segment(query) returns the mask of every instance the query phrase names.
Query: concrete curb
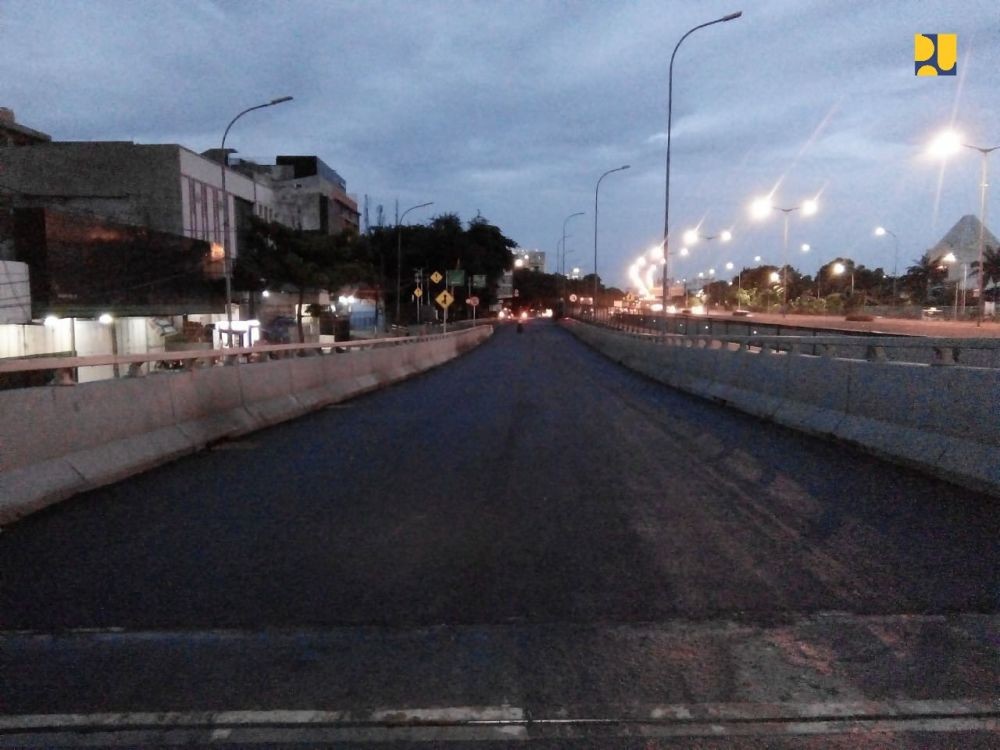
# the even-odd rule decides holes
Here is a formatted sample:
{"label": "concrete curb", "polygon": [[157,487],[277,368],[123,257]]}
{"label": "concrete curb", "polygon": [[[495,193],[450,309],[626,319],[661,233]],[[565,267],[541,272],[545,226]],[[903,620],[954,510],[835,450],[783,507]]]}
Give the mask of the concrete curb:
{"label": "concrete curb", "polygon": [[237,436],[295,418],[319,408],[375,390],[436,367],[473,348],[492,335],[492,326],[480,326],[457,333],[388,347],[233,366],[216,367],[130,379],[100,381],[69,388],[49,387],[0,391],[0,524],[5,524],[84,491],[114,482],[204,448],[215,441]]}
{"label": "concrete curb", "polygon": [[669,386],[809,434],[841,441],[893,462],[913,468],[974,490],[1000,497],[1000,433],[988,415],[1000,413],[1000,371],[982,368],[944,367],[769,354],[719,349],[674,347],[575,321],[563,324],[577,338],[609,358]]}

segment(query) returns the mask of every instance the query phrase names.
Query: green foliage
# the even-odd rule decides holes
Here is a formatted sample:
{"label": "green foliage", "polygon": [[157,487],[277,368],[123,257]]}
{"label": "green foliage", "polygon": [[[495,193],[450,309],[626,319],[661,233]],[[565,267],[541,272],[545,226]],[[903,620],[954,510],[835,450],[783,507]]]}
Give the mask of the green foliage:
{"label": "green foliage", "polygon": [[[306,292],[312,290],[336,290],[345,285],[370,281],[373,276],[373,268],[357,235],[349,231],[335,236],[318,233],[310,233],[290,228],[277,222],[265,222],[252,216],[249,227],[244,235],[240,253],[234,268],[234,284],[237,289],[252,290],[293,287],[299,293],[299,305],[303,305]],[[299,336],[302,340],[301,307],[298,319]]]}
{"label": "green foliage", "polygon": [[[481,217],[474,218],[464,228],[458,214],[444,214],[434,218],[428,225],[420,224],[377,228],[361,239],[374,266],[383,270],[388,309],[395,306],[397,262],[401,265],[401,299],[408,302],[413,288],[414,271],[421,268],[427,276],[435,270],[443,274],[450,269],[465,269],[468,275],[486,275],[487,289],[473,291],[480,299],[480,310],[494,302],[496,285],[504,271],[511,268],[513,260],[511,250],[517,247],[516,242],[504,236],[500,229]],[[455,289],[457,301],[451,308],[451,314],[463,311],[466,289]],[[412,304],[401,305],[401,313],[408,318],[416,312]]]}

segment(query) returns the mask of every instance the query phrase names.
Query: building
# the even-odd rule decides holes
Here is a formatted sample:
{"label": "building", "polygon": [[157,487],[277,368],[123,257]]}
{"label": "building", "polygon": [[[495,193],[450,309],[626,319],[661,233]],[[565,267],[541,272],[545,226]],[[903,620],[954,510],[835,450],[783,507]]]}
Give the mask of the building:
{"label": "building", "polygon": [[274,165],[259,165],[248,162],[239,162],[233,167],[251,175],[267,175],[279,205],[289,224],[301,230],[335,234],[346,230],[358,232],[360,228],[360,216],[356,199],[347,193],[347,183],[337,172],[317,156],[300,156],[278,155]]}
{"label": "building", "polygon": [[176,313],[210,313],[225,306],[219,278],[223,259],[209,242],[92,217],[45,208],[19,208],[12,211],[13,260],[27,265],[29,273],[31,320],[55,315],[60,317],[137,316],[167,316]]}
{"label": "building", "polygon": [[[965,215],[946,233],[938,243],[925,253],[925,257],[934,265],[945,266],[947,270],[946,282],[956,284],[958,288],[972,290],[973,294],[978,294],[978,269],[980,241],[980,230],[984,227],[975,215]],[[985,247],[992,248],[1000,247],[1000,240],[986,228],[984,237]],[[954,255],[954,262],[943,261],[950,254]]]}
{"label": "building", "polygon": [[27,146],[51,141],[51,136],[24,126],[16,122],[13,110],[5,107],[0,107],[0,147],[7,146]]}
{"label": "building", "polygon": [[136,144],[132,142],[56,142],[35,143],[29,147],[0,147],[0,159],[4,166],[4,185],[8,200],[14,207],[41,207],[86,214],[107,220],[222,245],[227,222],[228,236],[225,241],[233,258],[239,256],[238,231],[250,214],[269,220],[290,221],[283,215],[269,182],[261,182],[231,168],[226,171],[226,195],[222,196],[222,167],[218,163],[177,144]]}

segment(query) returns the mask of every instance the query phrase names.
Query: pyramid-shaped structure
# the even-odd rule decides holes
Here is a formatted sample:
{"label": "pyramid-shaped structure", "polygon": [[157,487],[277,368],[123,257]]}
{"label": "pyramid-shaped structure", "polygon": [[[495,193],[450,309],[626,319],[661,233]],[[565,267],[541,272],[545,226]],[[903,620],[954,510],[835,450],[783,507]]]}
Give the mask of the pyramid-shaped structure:
{"label": "pyramid-shaped structure", "polygon": [[[941,259],[949,253],[953,253],[956,259],[955,263],[949,264],[948,281],[961,281],[963,277],[963,262],[966,266],[965,271],[968,289],[978,285],[978,270],[971,265],[979,261],[979,236],[982,225],[977,217],[970,214],[962,217],[926,255],[934,264],[940,264]],[[986,228],[985,235],[985,247],[1000,247],[1000,240]]]}

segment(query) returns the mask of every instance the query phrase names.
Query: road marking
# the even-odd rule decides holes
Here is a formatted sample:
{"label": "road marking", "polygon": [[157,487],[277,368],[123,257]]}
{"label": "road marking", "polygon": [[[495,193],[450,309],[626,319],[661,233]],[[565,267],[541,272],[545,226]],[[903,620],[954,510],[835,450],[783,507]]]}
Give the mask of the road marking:
{"label": "road marking", "polygon": [[403,708],[386,708],[369,711],[297,710],[170,712],[112,712],[85,714],[46,714],[0,715],[0,732],[72,729],[185,728],[201,727],[218,728],[292,726],[449,726],[492,725],[525,726],[601,724],[688,725],[705,727],[714,732],[715,728],[741,724],[784,723],[790,726],[844,722],[943,721],[982,721],[996,723],[1000,718],[1000,703],[985,699],[909,700],[766,704],[720,703],[666,705],[632,708],[604,716],[582,714],[574,717],[572,707],[566,708],[559,717],[527,716],[524,709],[512,705]]}

